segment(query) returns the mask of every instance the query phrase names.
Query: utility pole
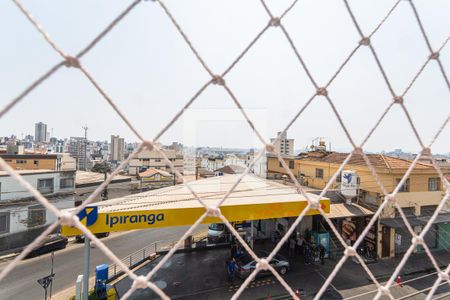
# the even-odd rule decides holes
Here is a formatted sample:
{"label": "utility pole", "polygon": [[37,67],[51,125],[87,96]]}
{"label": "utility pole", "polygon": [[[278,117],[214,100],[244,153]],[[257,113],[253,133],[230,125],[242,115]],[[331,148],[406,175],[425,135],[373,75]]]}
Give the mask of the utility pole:
{"label": "utility pole", "polygon": [[84,162],[84,171],[87,171],[87,133],[88,129],[87,125],[85,125],[81,128],[84,130],[84,136],[85,140],[84,143],[84,155],[85,153]]}

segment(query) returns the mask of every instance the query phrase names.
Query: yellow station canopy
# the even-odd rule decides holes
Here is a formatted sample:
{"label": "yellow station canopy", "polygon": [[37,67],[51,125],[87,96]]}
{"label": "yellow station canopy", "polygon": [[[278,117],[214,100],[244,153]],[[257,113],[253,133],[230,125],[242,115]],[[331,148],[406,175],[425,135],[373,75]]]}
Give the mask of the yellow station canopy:
{"label": "yellow station canopy", "polygon": [[[95,203],[89,206],[79,214],[80,220],[94,233],[108,232],[163,227],[192,225],[201,215],[205,213],[205,209],[184,184],[177,185]],[[254,176],[248,175],[240,183],[220,207],[221,213],[231,222],[289,217],[296,217],[307,207],[307,200],[292,187]],[[217,205],[237,180],[239,175],[225,175],[195,181],[188,183],[203,201],[212,206]],[[71,236],[81,234],[79,230],[73,227],[63,226],[61,231],[64,236]],[[328,214],[330,210],[330,200],[323,197],[320,201],[322,209]],[[208,217],[202,223],[210,223],[221,222],[220,218]],[[309,210],[306,215],[320,214],[318,210]],[[318,195],[307,193],[309,199],[317,199]]]}

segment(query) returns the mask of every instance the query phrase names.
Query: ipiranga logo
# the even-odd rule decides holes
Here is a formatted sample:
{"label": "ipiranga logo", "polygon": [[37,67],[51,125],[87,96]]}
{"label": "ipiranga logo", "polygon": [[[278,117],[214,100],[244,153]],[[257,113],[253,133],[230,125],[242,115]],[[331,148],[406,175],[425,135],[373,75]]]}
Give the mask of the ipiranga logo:
{"label": "ipiranga logo", "polygon": [[164,213],[156,214],[151,213],[147,214],[132,215],[116,216],[111,216],[108,214],[106,214],[106,225],[112,228],[117,224],[129,224],[142,223],[146,223],[150,225],[155,223],[156,222],[164,221]]}
{"label": "ipiranga logo", "polygon": [[94,207],[85,207],[78,215],[79,220],[82,221],[85,219],[86,219],[86,226],[88,226],[88,227],[92,225],[97,221],[98,215],[98,207],[96,206],[92,206]]}

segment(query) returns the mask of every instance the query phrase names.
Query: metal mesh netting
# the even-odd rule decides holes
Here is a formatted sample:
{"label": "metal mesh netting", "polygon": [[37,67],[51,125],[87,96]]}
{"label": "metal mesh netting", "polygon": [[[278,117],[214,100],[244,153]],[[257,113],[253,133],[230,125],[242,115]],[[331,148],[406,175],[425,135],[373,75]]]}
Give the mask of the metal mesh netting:
{"label": "metal mesh netting", "polygon": [[[428,64],[434,63],[438,65],[440,74],[450,91],[450,83],[439,55],[449,40],[449,36],[439,45],[431,45],[428,35],[414,1],[403,1],[412,9],[414,18],[420,29],[420,33],[429,51],[429,55],[423,58],[423,63],[412,77],[404,91],[395,91],[372,42],[372,38],[399,6],[400,0],[396,2],[378,23],[371,32],[363,32],[348,0],[343,0],[348,15],[360,38],[328,81],[324,85],[317,82],[283,22],[283,18],[298,4],[295,0],[279,15],[274,15],[265,2],[261,0],[261,4],[267,14],[267,23],[222,73],[217,73],[212,70],[196,49],[193,43],[164,1],[155,1],[165,13],[202,66],[210,77],[174,116],[153,139],[146,139],[118,107],[108,93],[101,87],[82,63],[81,58],[86,54],[132,11],[137,8],[141,0],[135,0],[122,12],[97,36],[77,54],[73,55],[68,54],[56,44],[22,4],[17,0],[12,0],[46,41],[61,57],[61,61],[52,67],[7,104],[0,112],[0,119],[36,88],[64,66],[77,69],[84,75],[141,142],[139,147],[108,176],[92,195],[71,213],[61,211],[53,205],[4,161],[0,157],[0,167],[5,170],[33,195],[37,201],[57,216],[59,221],[51,225],[4,268],[0,274],[0,281],[6,277],[25,256],[59,225],[76,226],[109,258],[133,280],[133,284],[122,298],[126,299],[137,289],[150,288],[163,299],[170,299],[165,293],[152,282],[152,277],[173,255],[186,239],[206,217],[219,217],[245,249],[257,262],[257,267],[233,295],[232,299],[238,298],[260,270],[270,270],[281,284],[294,299],[298,299],[294,291],[268,262],[274,257],[310,208],[318,210],[345,249],[344,255],[338,262],[314,298],[320,298],[348,258],[352,257],[359,262],[378,289],[374,299],[384,296],[394,299],[390,288],[417,245],[422,246],[438,274],[438,278],[427,295],[427,299],[431,299],[442,281],[450,283],[449,275],[450,265],[442,272],[424,240],[425,236],[450,196],[449,183],[434,158],[432,163],[442,181],[446,194],[419,235],[414,231],[402,209],[397,202],[397,194],[422,156],[431,154],[431,148],[449,121],[449,114],[429,143],[423,142],[404,102],[406,96]],[[99,194],[139,151],[146,148],[156,150],[179,178],[183,178],[183,182],[193,195],[205,207],[205,212],[146,276],[137,276],[107,247],[79,221],[77,214],[95,199]],[[319,199],[324,195],[353,156],[358,155],[362,156],[384,196],[384,200],[353,246],[348,246],[339,233],[336,227],[326,215],[316,199],[310,199],[288,166],[280,153],[276,152],[274,146],[299,118],[307,107],[318,98],[324,98],[331,108],[353,149],[321,192]],[[192,104],[211,85],[217,85],[223,88],[229,96],[261,143],[261,150],[231,188],[216,206],[210,206],[202,200],[156,143]],[[231,88],[225,80],[226,76],[270,28],[281,31],[302,68],[306,73],[315,90],[281,132],[274,143],[267,142],[255,126]],[[221,214],[220,207],[251,169],[266,153],[274,153],[299,192],[307,199],[308,204],[266,259],[260,259],[241,237],[227,219]],[[359,49],[368,47],[392,99],[367,134],[362,143],[358,145],[354,141],[336,108],[328,89],[330,85],[338,76]],[[384,186],[373,165],[363,149],[369,139],[393,106],[400,106],[421,148],[421,152],[416,157],[393,192],[389,193]],[[413,238],[410,246],[388,281],[382,284],[377,280],[356,250],[370,229],[388,204],[395,206]]]}

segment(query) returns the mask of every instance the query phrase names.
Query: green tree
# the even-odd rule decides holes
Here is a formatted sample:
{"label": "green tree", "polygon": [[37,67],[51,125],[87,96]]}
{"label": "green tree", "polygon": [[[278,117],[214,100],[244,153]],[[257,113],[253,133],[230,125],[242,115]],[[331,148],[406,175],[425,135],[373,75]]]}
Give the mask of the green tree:
{"label": "green tree", "polygon": [[91,170],[93,172],[99,173],[103,173],[105,177],[105,181],[106,180],[107,174],[111,172],[111,168],[109,164],[105,161],[97,163],[96,163]]}
{"label": "green tree", "polygon": [[[111,168],[108,162],[104,161],[102,162],[96,163],[91,170],[93,172],[99,173],[103,173],[104,175],[104,180],[106,180],[108,172],[109,173],[111,173]],[[101,195],[102,195],[103,200],[109,199],[108,198],[108,187],[106,186]]]}

